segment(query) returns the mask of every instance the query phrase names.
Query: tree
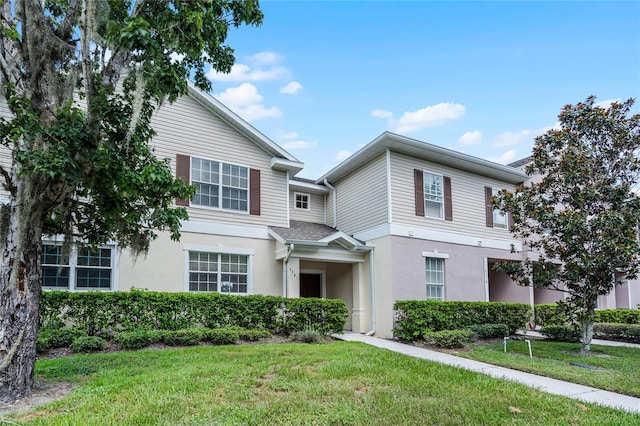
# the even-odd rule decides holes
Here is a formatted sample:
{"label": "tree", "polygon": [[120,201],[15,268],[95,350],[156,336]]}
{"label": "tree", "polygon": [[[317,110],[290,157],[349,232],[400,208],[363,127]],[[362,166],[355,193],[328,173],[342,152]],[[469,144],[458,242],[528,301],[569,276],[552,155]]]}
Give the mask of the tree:
{"label": "tree", "polygon": [[589,354],[593,331],[593,322],[598,296],[610,293],[623,277],[633,279],[638,276],[640,261],[639,227],[640,223],[640,198],[637,191],[640,174],[640,114],[630,115],[634,100],[612,104],[607,109],[596,106],[594,96],[581,103],[565,106],[559,116],[560,128],[551,130],[536,138],[531,161],[525,172],[530,176],[539,175],[531,183],[520,187],[514,192],[500,191],[493,201],[495,207],[512,214],[514,224],[511,231],[516,238],[521,239],[531,254],[537,253],[540,257],[529,256],[520,263],[499,263],[496,268],[505,272],[520,285],[524,285],[557,289],[566,292],[564,303],[575,316],[582,330],[582,354]]}
{"label": "tree", "polygon": [[0,66],[2,94],[12,115],[0,120],[0,149],[6,160],[1,163],[0,176],[9,201],[0,206],[0,242],[3,246],[0,275],[0,401],[8,402],[29,394],[33,383],[41,280],[42,235],[63,235],[67,244],[77,240],[94,246],[113,240],[137,253],[146,251],[158,231],[167,230],[175,240],[179,237],[180,220],[186,219],[186,209],[173,207],[172,199],[191,197],[193,190],[187,183],[172,176],[168,160],[157,159],[148,145],[154,134],[150,126],[151,116],[161,101],[171,102],[188,91],[187,78],[192,78],[196,86],[206,91],[211,89],[205,74],[208,65],[221,72],[229,72],[234,61],[233,50],[224,44],[229,30],[240,25],[260,25],[263,16],[257,0],[5,0],[0,3],[1,24]]}

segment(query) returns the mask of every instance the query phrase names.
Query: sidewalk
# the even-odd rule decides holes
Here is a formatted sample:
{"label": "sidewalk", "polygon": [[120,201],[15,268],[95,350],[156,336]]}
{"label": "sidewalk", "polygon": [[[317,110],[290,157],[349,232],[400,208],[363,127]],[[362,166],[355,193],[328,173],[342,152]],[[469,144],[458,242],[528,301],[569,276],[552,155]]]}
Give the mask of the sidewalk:
{"label": "sidewalk", "polygon": [[548,393],[560,395],[579,400],[604,406],[611,407],[631,412],[640,413],[640,398],[636,398],[590,387],[509,369],[414,346],[384,339],[346,331],[344,334],[335,334],[331,336],[340,340],[361,342],[367,344],[411,356],[485,374],[493,377],[517,382],[540,390]]}

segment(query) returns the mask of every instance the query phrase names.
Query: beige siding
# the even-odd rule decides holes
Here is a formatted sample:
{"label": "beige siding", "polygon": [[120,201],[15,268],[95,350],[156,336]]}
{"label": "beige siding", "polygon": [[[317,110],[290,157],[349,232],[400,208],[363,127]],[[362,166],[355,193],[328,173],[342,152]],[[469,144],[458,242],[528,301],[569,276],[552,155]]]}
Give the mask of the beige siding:
{"label": "beige siding", "polygon": [[170,158],[172,167],[175,171],[175,159],[177,153],[230,163],[261,170],[261,216],[203,208],[193,207],[188,208],[190,219],[245,224],[287,226],[287,185],[285,173],[272,170],[270,166],[271,156],[267,153],[190,97],[184,96],[171,105],[165,105],[158,110],[152,121],[152,125],[157,134],[153,141],[156,154],[161,158]]}
{"label": "beige siding", "polygon": [[387,223],[387,190],[386,167],[386,155],[383,154],[356,170],[334,185],[337,191],[338,221],[337,228],[351,234]]}
{"label": "beige siding", "polygon": [[[289,204],[290,214],[290,219],[293,220],[317,223],[324,223],[325,218],[324,209],[324,194],[315,194],[302,191],[295,191],[291,190],[289,196],[290,200]],[[309,210],[297,209],[295,206],[295,193],[305,194],[309,195]]]}
{"label": "beige siding", "polygon": [[[0,146],[0,167],[5,168],[8,172],[11,167],[11,153],[10,149],[4,146]],[[10,111],[6,101],[4,97],[0,95],[0,117],[9,118],[13,115]],[[4,187],[0,185],[0,199],[7,198],[9,193],[2,188]],[[1,178],[0,181],[4,181]]]}
{"label": "beige siding", "polygon": [[[510,232],[505,229],[486,227],[484,186],[490,186],[494,188],[514,190],[515,185],[422,160],[416,159],[402,154],[392,153],[391,166],[393,221],[395,223],[466,235],[475,235],[500,239],[510,238]],[[448,221],[415,215],[414,180],[414,169],[419,169],[451,177],[453,221]]]}

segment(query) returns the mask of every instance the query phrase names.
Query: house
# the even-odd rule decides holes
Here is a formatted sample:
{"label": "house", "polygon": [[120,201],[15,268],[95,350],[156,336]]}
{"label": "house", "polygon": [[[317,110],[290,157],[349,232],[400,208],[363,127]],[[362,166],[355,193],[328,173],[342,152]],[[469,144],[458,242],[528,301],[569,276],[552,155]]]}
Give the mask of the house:
{"label": "house", "polygon": [[[392,336],[394,300],[423,299],[485,301],[517,301],[531,304],[556,300],[559,294],[516,286],[506,275],[493,271],[492,263],[502,260],[522,260],[522,242],[513,239],[508,229],[510,217],[492,209],[490,199],[499,189],[513,189],[528,178],[520,168],[501,165],[396,134],[386,132],[315,181],[295,177],[304,164],[210,96],[191,86],[187,95],[159,109],[151,122],[157,134],[152,143],[158,157],[171,159],[172,171],[198,188],[192,200],[175,200],[189,211],[189,220],[183,223],[181,241],[175,242],[164,232],[151,245],[148,255],[135,259],[115,244],[106,245],[95,252],[77,246],[68,257],[63,256],[59,239],[54,236],[44,240],[43,267],[44,289],[93,290],[128,290],[133,287],[157,291],[218,292],[241,295],[262,294],[301,297],[341,298],[349,308],[348,329],[388,337]],[[640,302],[639,283],[632,283],[606,299],[607,306],[633,307]]]}

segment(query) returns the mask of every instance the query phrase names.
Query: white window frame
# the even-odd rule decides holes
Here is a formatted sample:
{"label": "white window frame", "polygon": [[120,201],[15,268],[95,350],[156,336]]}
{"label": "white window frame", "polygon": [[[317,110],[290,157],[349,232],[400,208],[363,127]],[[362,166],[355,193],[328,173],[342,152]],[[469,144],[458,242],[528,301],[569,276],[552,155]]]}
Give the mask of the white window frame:
{"label": "white window frame", "polygon": [[[425,277],[426,281],[425,290],[425,295],[427,300],[445,300],[445,260],[448,256],[430,256],[425,256]],[[440,274],[442,279],[440,283],[432,279],[433,275],[430,273]],[[434,262],[440,265],[440,270],[431,268],[430,262]],[[436,290],[439,295],[435,296],[432,295],[432,290]]]}
{"label": "white window frame", "polygon": [[[423,193],[425,209],[424,213],[425,217],[434,219],[443,220],[445,215],[444,208],[444,175],[428,171],[423,170]],[[435,193],[427,192],[427,188],[428,176],[439,177],[440,179],[440,194]],[[439,212],[439,216],[428,215],[427,201],[435,203],[439,202],[440,206]],[[440,201],[436,201],[432,199],[427,200],[427,196],[435,198],[439,197]]]}
{"label": "white window frame", "polygon": [[[218,255],[217,259],[218,265],[217,289],[215,291],[222,294],[241,295],[248,295],[253,294],[253,274],[254,250],[250,249],[234,248],[230,248],[222,246],[208,246],[187,244],[183,246],[184,256],[184,291],[194,293],[206,293],[214,291],[190,291],[190,252],[196,252],[214,254]],[[220,259],[222,255],[233,255],[246,256],[247,262],[247,289],[246,293],[242,292],[233,292],[221,291],[222,283],[221,278],[222,272],[220,266]]]}
{"label": "white window frame", "polygon": [[[505,230],[509,228],[508,223],[508,213],[506,213],[494,208],[492,213],[493,215],[493,228],[505,229]],[[492,197],[495,197],[499,191],[498,189],[492,187]]]}
{"label": "white window frame", "polygon": [[[294,192],[294,208],[298,210],[302,210],[309,211],[311,210],[310,199],[311,199],[310,194],[304,193]],[[306,203],[306,207],[298,207],[298,198],[299,196],[303,198],[302,203]]]}
{"label": "white window frame", "polygon": [[[196,195],[191,199],[190,206],[193,207],[217,210],[236,213],[249,214],[250,204],[250,167],[244,165],[231,163],[208,158],[191,156],[189,170],[190,184],[199,184],[208,185],[212,187],[217,187],[218,191],[217,200],[217,205],[213,205],[201,204],[196,202]],[[194,179],[194,171],[193,173],[194,160],[212,163],[217,163],[217,182],[206,181],[198,179]],[[228,207],[223,207],[223,188],[229,188],[233,190],[242,191],[246,192],[246,209],[236,209]],[[223,181],[225,174],[223,173],[225,166],[243,169],[246,171],[246,189],[238,185],[225,185]],[[230,180],[234,177],[231,173]],[[244,180],[244,177],[239,178]]]}
{"label": "white window frame", "polygon": [[[104,249],[110,249],[110,267],[80,265],[78,262],[78,244],[73,244],[70,248],[68,264],[59,266],[69,268],[68,287],[60,287],[44,286],[44,282],[42,288],[45,290],[62,290],[75,292],[78,291],[118,291],[118,286],[119,266],[118,262],[119,254],[119,250],[115,244],[110,244],[99,246],[97,250]],[[110,288],[88,287],[77,287],[77,281],[78,275],[77,270],[86,268],[93,269],[108,269],[111,271]],[[53,241],[47,240],[43,242],[43,252],[45,245],[56,246],[62,247],[62,241]],[[44,258],[41,266],[54,267],[59,265],[51,264],[44,264]]]}

